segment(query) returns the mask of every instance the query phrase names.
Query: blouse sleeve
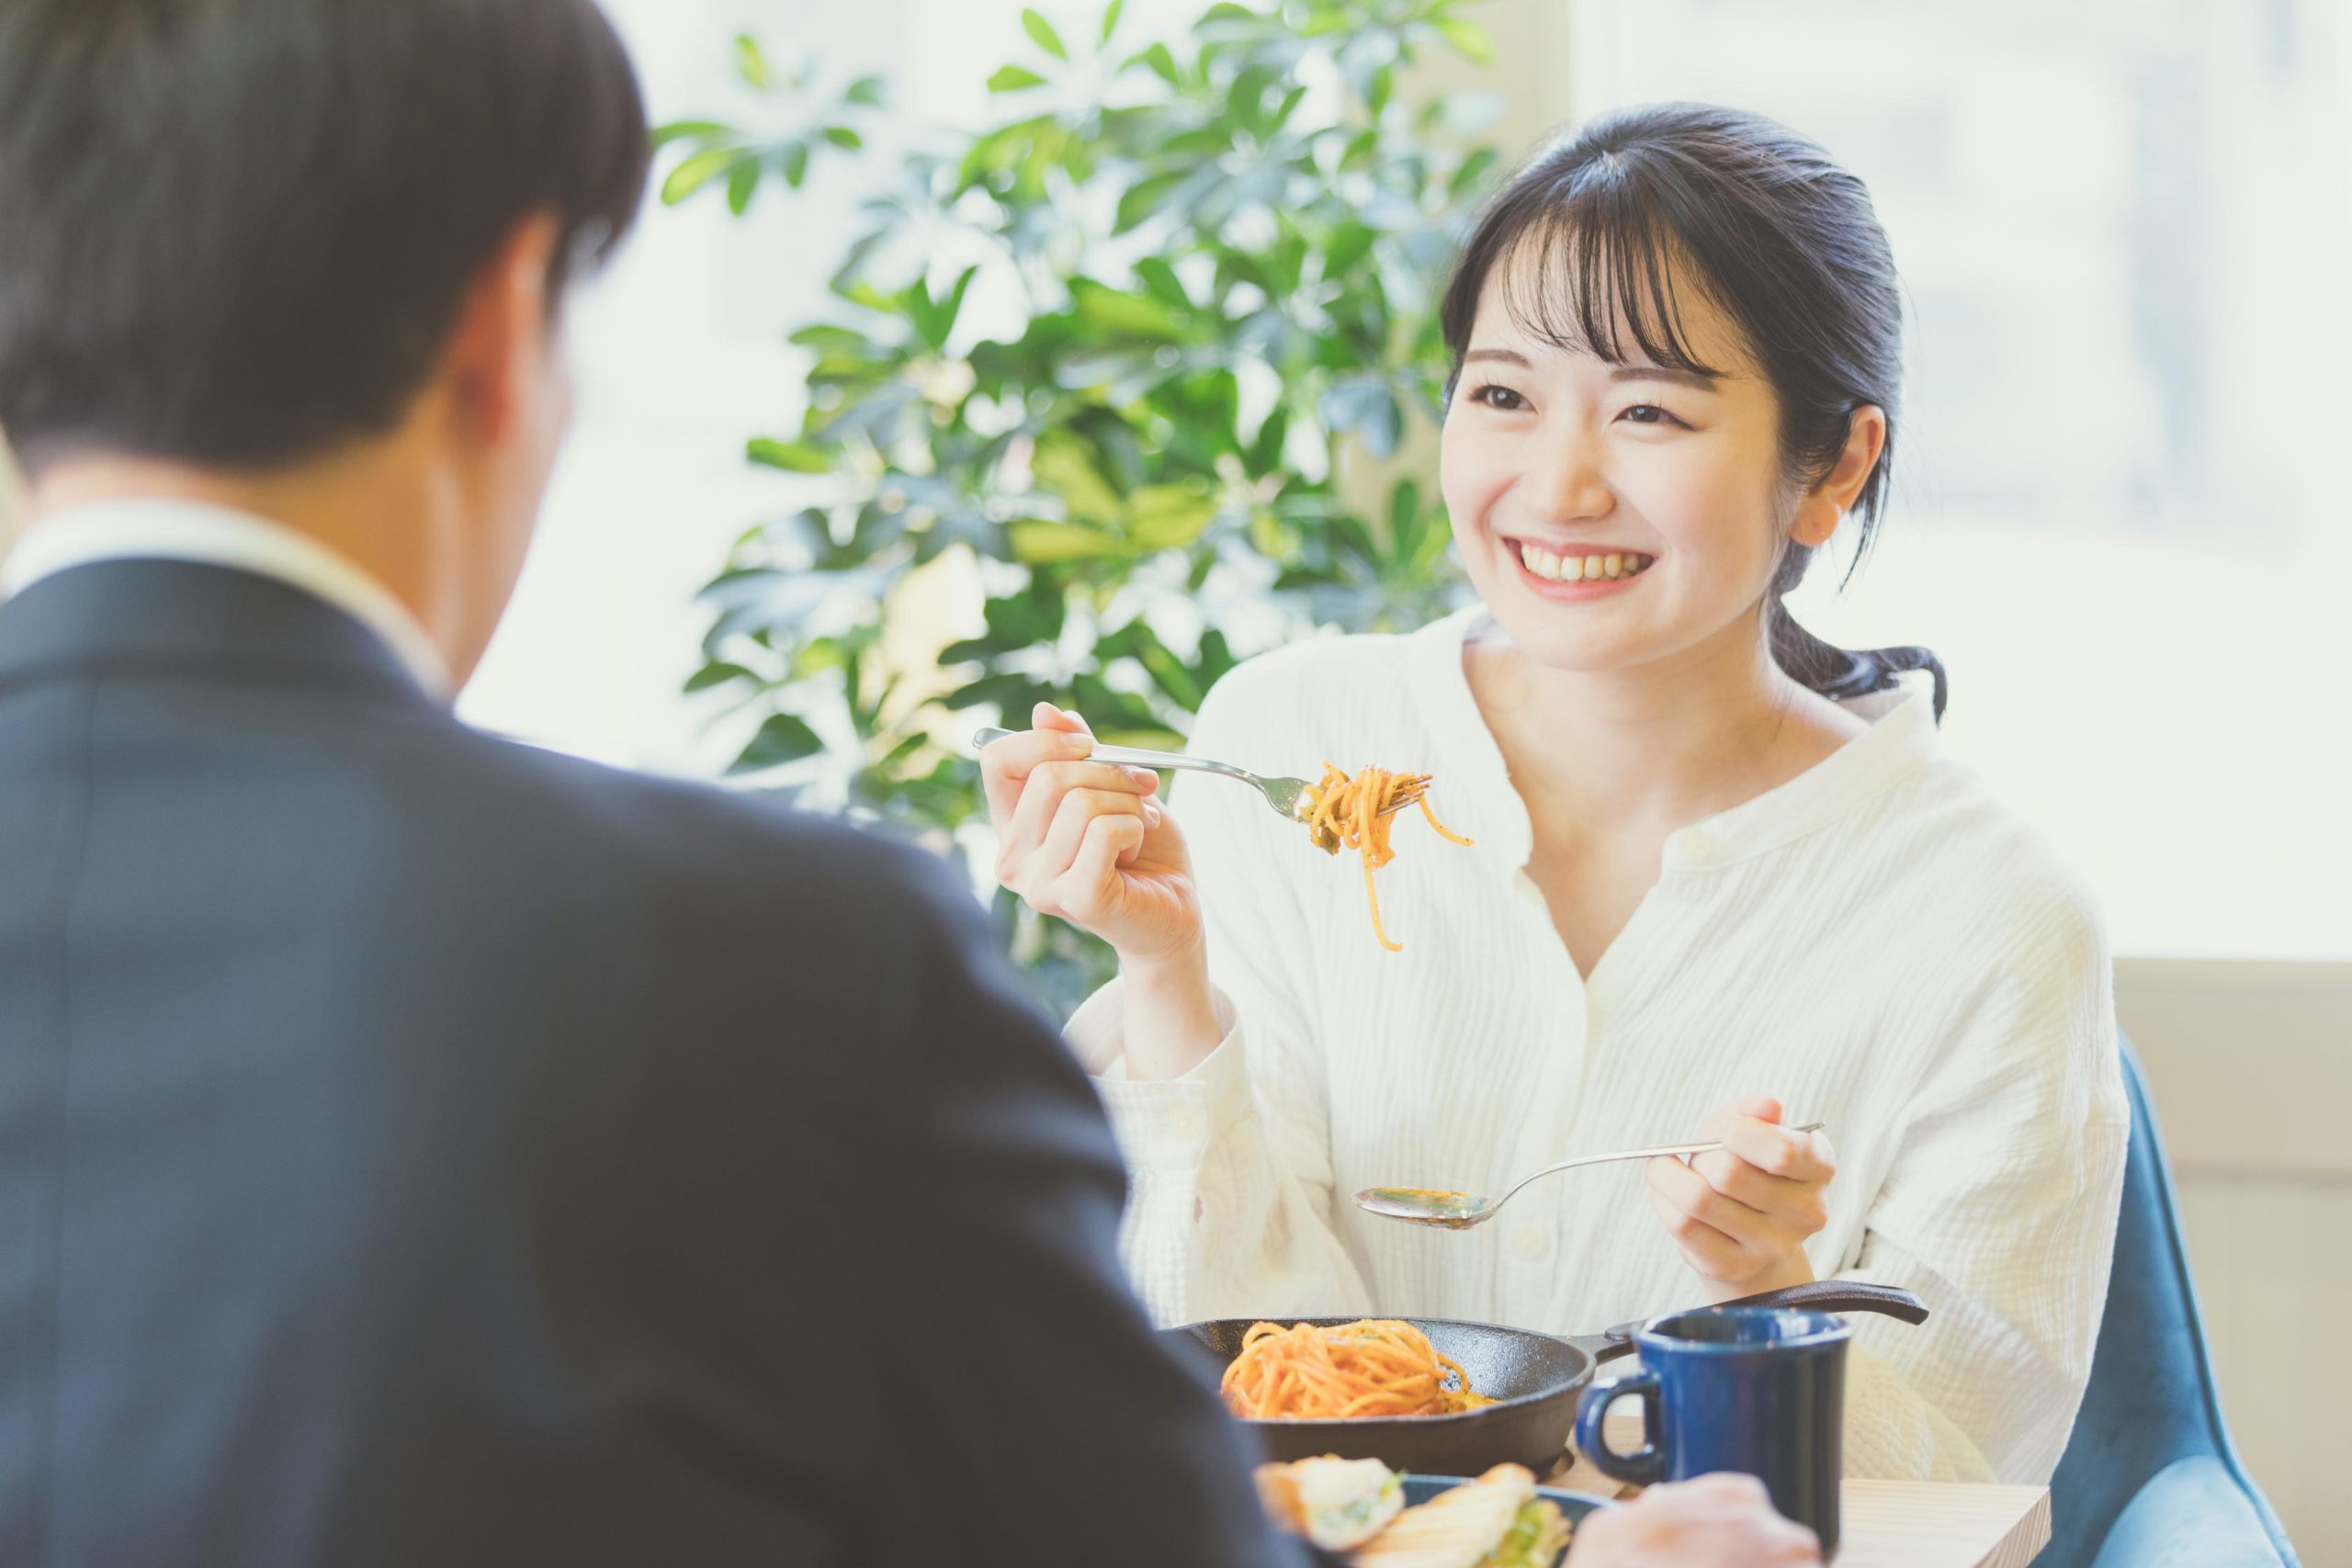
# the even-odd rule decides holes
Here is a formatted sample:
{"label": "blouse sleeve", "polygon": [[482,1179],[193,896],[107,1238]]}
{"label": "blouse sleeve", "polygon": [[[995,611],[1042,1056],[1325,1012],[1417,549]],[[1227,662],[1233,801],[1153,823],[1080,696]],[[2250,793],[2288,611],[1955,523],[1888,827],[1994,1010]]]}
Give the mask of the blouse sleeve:
{"label": "blouse sleeve", "polygon": [[[1162,1081],[1128,1080],[1125,1069],[1123,987],[1116,980],[1088,1000],[1068,1025],[1068,1038],[1102,1091],[1131,1176],[1131,1192],[1121,1232],[1122,1257],[1138,1293],[1162,1325],[1226,1316],[1362,1315],[1373,1308],[1359,1269],[1330,1224],[1333,1195],[1324,1061],[1302,979],[1314,973],[1306,926],[1292,886],[1268,867],[1302,846],[1273,841],[1287,828],[1248,790],[1214,779],[1189,778],[1177,786],[1172,807],[1186,834],[1205,913],[1211,976],[1226,1035],[1212,1055],[1183,1077]],[[1262,728],[1245,666],[1214,690],[1199,713],[1191,744],[1204,755],[1249,756],[1248,730]]]}
{"label": "blouse sleeve", "polygon": [[1857,1316],[1848,1393],[1847,1472],[1871,1477],[2045,1482],[2056,1467],[2083,1395],[2105,1303],[2130,1120],[2120,1077],[2109,949],[2087,899],[2054,880],[2002,911],[2003,936],[1984,979],[1957,1009],[1946,1050],[1905,1110],[1894,1160],[1870,1212],[1858,1259],[1843,1274],[1913,1289],[1933,1314],[1921,1327]]}

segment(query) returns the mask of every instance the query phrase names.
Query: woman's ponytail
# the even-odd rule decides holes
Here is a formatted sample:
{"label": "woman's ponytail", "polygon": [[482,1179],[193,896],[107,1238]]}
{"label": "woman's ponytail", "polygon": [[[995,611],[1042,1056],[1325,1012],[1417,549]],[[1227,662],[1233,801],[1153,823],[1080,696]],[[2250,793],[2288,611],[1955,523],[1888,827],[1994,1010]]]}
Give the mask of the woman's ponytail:
{"label": "woman's ponytail", "polygon": [[1768,633],[1772,657],[1782,671],[1801,684],[1833,700],[1843,701],[1893,688],[1903,672],[1926,670],[1933,681],[1933,714],[1940,723],[1948,698],[1948,678],[1942,663],[1928,649],[1911,646],[1866,650],[1845,650],[1823,640],[1797,623],[1778,593],[1773,595],[1768,613]]}

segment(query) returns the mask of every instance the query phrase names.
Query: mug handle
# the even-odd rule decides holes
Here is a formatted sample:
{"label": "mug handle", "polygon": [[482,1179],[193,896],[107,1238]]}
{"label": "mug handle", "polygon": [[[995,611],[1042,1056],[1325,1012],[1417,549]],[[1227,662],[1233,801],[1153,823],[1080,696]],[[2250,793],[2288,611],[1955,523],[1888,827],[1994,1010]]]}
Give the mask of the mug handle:
{"label": "mug handle", "polygon": [[[1660,1446],[1661,1401],[1656,1374],[1644,1369],[1590,1385],[1580,1398],[1573,1441],[1577,1453],[1612,1478],[1642,1485],[1652,1484],[1663,1480],[1665,1466]],[[1620,1453],[1608,1447],[1603,1420],[1613,1401],[1626,1394],[1638,1394],[1642,1402],[1645,1424],[1645,1445],[1634,1453]]]}

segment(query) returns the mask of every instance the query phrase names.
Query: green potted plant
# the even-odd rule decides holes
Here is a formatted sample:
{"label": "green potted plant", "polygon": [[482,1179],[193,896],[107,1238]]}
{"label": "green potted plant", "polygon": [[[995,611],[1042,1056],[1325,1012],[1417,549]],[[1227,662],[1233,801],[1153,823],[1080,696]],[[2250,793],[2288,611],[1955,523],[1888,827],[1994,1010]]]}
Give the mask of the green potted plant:
{"label": "green potted plant", "polygon": [[[1282,0],[1261,10],[1220,3],[1177,39],[1126,39],[1116,0],[1076,48],[1034,10],[1023,16],[1028,48],[988,82],[1002,114],[978,130],[941,134],[866,204],[867,226],[846,244],[825,315],[791,336],[808,355],[806,411],[797,428],[751,439],[750,459],[809,479],[811,503],[744,536],[707,589],[707,661],[688,685],[756,718],[733,771],[961,852],[960,832],[985,816],[965,737],[998,714],[1018,727],[1039,700],[1083,711],[1106,740],[1178,746],[1204,693],[1241,656],[1313,630],[1408,627],[1449,608],[1459,592],[1435,488],[1397,456],[1439,417],[1447,364],[1435,317],[1435,288],[1497,163],[1476,96],[1400,93],[1400,76],[1431,50],[1486,56],[1464,0]],[[741,214],[771,181],[799,188],[814,157],[857,157],[884,87],[872,77],[824,96],[741,38],[737,69],[796,121],[781,135],[703,119],[665,127],[667,202],[721,192]],[[1069,1007],[1109,972],[1105,950],[1004,896],[997,905],[1014,951],[1052,1001]],[[967,635],[909,656],[892,641],[943,588],[970,614]]]}

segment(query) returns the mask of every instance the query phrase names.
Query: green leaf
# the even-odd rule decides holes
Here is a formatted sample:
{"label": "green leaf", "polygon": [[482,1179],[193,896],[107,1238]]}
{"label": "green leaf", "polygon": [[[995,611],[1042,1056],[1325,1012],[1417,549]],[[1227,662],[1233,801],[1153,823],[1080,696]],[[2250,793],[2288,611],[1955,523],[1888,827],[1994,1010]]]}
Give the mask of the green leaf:
{"label": "green leaf", "polygon": [[741,149],[724,146],[697,152],[682,161],[664,180],[660,197],[665,205],[678,205],[745,156]]}
{"label": "green leaf", "polygon": [[1176,188],[1194,177],[1192,170],[1180,170],[1148,176],[1130,186],[1122,196],[1117,205],[1114,220],[1114,234],[1125,234],[1154,215]]}
{"label": "green leaf", "polygon": [[835,125],[824,128],[821,133],[827,141],[839,147],[853,151],[861,149],[865,144],[859,133],[852,128]]}
{"label": "green leaf", "polygon": [[650,134],[650,146],[657,151],[675,141],[740,140],[741,133],[733,127],[722,122],[707,120],[675,120],[655,128]]}
{"label": "green leaf", "polygon": [[751,461],[789,472],[817,474],[830,471],[833,463],[833,455],[825,449],[807,443],[786,443],[768,438],[755,438],[747,443],[747,456]]}
{"label": "green leaf", "polygon": [[733,59],[737,73],[741,80],[755,89],[765,90],[772,85],[772,72],[763,51],[757,40],[748,34],[738,34],[733,42]]}
{"label": "green leaf", "polygon": [[1171,86],[1181,85],[1180,70],[1170,51],[1164,43],[1155,42],[1123,62],[1120,68],[1123,72],[1141,63]]}
{"label": "green leaf", "polygon": [[1125,510],[1116,492],[1099,469],[1084,444],[1077,437],[1058,432],[1050,432],[1039,439],[1031,460],[1032,477],[1039,487],[1057,496],[1076,518],[1108,524],[1119,518]]}
{"label": "green leaf", "polygon": [[1016,64],[1005,64],[989,77],[987,84],[988,90],[993,94],[1022,90],[1045,85],[1046,79],[1034,71]]}
{"label": "green leaf", "polygon": [[689,694],[739,682],[760,682],[760,677],[752,671],[739,664],[718,660],[707,664],[688,679],[684,689]]}
{"label": "green leaf", "polygon": [[801,187],[808,173],[810,154],[808,145],[804,141],[795,140],[782,144],[777,152],[778,165],[788,186],[796,190]]}
{"label": "green leaf", "polygon": [[1409,479],[1399,483],[1392,493],[1388,519],[1389,536],[1393,554],[1408,555],[1417,546],[1421,525],[1419,486]]}
{"label": "green leaf", "polygon": [[873,107],[881,107],[885,100],[885,83],[879,75],[865,75],[852,83],[843,95],[843,101]]}
{"label": "green leaf", "polygon": [[1120,19],[1126,0],[1112,0],[1103,16],[1099,42],[1107,47]]}
{"label": "green leaf", "polygon": [[1431,26],[1463,56],[1481,65],[1493,63],[1495,56],[1491,40],[1484,29],[1470,21],[1453,16],[1443,16],[1432,19]]}
{"label": "green leaf", "polygon": [[760,182],[761,168],[757,161],[747,158],[735,165],[729,175],[728,194],[729,206],[735,216],[741,217],[746,212]]}
{"label": "green leaf", "polygon": [[1058,523],[1039,519],[1016,521],[1008,525],[1008,535],[1014,558],[1026,565],[1063,564],[1125,554],[1123,541],[1108,531],[1073,523]]}
{"label": "green leaf", "polygon": [[1482,147],[1476,150],[1465,158],[1450,181],[1448,186],[1449,196],[1459,198],[1474,192],[1500,160],[1497,148]]}
{"label": "green leaf", "polygon": [[1135,491],[1130,501],[1130,536],[1140,550],[1152,551],[1187,546],[1198,537],[1218,510],[1215,497],[1199,487],[1180,485],[1147,486]]}
{"label": "green leaf", "polygon": [[801,329],[790,334],[787,341],[794,344],[814,348],[827,354],[864,355],[870,346],[865,335],[852,329],[833,324],[817,324]]}
{"label": "green leaf", "polygon": [[1193,304],[1182,282],[1165,260],[1156,255],[1138,258],[1135,265],[1136,273],[1155,299],[1175,310],[1189,310]]}
{"label": "green leaf", "polygon": [[1079,279],[1072,288],[1079,314],[1083,320],[1107,332],[1169,341],[1181,340],[1184,326],[1169,307],[1154,299],[1113,290],[1092,281]]}
{"label": "green leaf", "polygon": [[1021,16],[1021,22],[1027,34],[1039,47],[1057,58],[1067,61],[1069,57],[1065,47],[1052,25],[1034,8],[1024,8]]}
{"label": "green leaf", "polygon": [[770,716],[729,766],[729,773],[744,773],[781,766],[817,755],[826,750],[821,740],[806,721],[792,714],[780,713]]}

